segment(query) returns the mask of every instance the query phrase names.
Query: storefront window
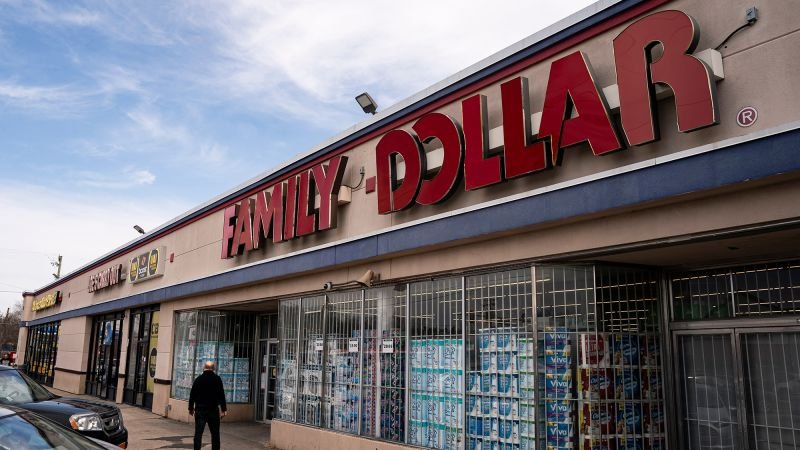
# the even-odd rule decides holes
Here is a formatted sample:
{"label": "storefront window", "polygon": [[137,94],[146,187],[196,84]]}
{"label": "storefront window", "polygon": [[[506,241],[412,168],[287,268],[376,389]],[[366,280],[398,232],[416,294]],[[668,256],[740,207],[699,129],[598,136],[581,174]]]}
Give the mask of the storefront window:
{"label": "storefront window", "polygon": [[689,272],[672,276],[672,299],[673,317],[676,321],[718,319],[738,317],[762,317],[773,315],[800,313],[800,261],[787,262]]}
{"label": "storefront window", "polygon": [[550,266],[536,268],[537,341],[539,364],[539,381],[543,383],[538,401],[537,438],[540,447],[580,448],[665,448],[663,378],[658,313],[658,286],[654,275],[646,271],[588,266]]}
{"label": "storefront window", "polygon": [[[584,266],[539,266],[426,281],[381,288],[342,292],[305,299],[284,301],[281,305],[282,339],[286,338],[279,386],[294,387],[294,363],[299,359],[300,376],[298,422],[422,447],[442,449],[625,448],[664,448],[664,405],[658,285],[656,275],[643,270],[588,265]],[[288,388],[281,395],[281,419],[293,420],[294,395]],[[300,330],[300,354],[295,358],[292,342],[298,337],[294,323]]]}
{"label": "storefront window", "polygon": [[209,360],[216,364],[218,375],[222,378],[227,403],[250,403],[252,384],[252,361],[255,345],[255,315],[228,312],[206,310],[177,312],[175,322],[175,351],[173,367],[173,397],[187,401],[194,379],[202,373],[204,363]]}
{"label": "storefront window", "polygon": [[466,400],[468,443],[467,448],[498,448],[503,443],[519,443],[521,448],[533,448],[536,431],[535,377],[536,367],[534,324],[535,320],[532,301],[531,268],[474,276],[466,278],[467,382],[467,396]]}
{"label": "storefront window", "polygon": [[277,386],[277,410],[276,417],[284,420],[295,421],[298,375],[298,352],[297,343],[299,328],[300,299],[282,301],[279,306],[278,333],[280,344]]}
{"label": "storefront window", "polygon": [[410,284],[409,288],[410,340],[409,344],[410,372],[409,381],[410,399],[409,444],[442,449],[463,448],[464,430],[464,369],[463,300],[462,277]]}
{"label": "storefront window", "polygon": [[58,341],[60,322],[53,322],[28,328],[28,332],[25,356],[25,362],[27,374],[40,383],[48,386],[52,386],[54,378],[54,371],[57,353]]}
{"label": "storefront window", "polygon": [[325,360],[324,394],[323,427],[355,434],[358,430],[361,370],[361,351],[359,347],[361,334],[362,303],[362,291],[352,291],[329,295],[326,311],[326,330],[325,334],[327,353]]}
{"label": "storefront window", "polygon": [[324,354],[324,312],[325,296],[303,298],[301,304],[301,334],[299,359],[300,367],[300,390],[298,410],[298,422],[312,425],[321,426],[321,419]]}
{"label": "storefront window", "polygon": [[116,399],[119,363],[121,348],[122,327],[124,314],[120,312],[93,318],[93,325],[86,383],[86,393],[92,395],[112,401]]}
{"label": "storefront window", "polygon": [[406,285],[365,290],[364,297],[363,369],[362,434],[396,442],[405,442],[406,362]]}

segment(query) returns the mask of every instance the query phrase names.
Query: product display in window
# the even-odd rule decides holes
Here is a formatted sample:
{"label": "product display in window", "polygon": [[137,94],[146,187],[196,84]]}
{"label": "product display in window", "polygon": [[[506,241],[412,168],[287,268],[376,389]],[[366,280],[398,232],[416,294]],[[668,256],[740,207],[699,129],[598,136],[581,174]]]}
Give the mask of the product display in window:
{"label": "product display in window", "polygon": [[567,401],[574,398],[574,363],[572,337],[567,328],[559,327],[545,327],[543,337],[538,343],[543,361],[544,375],[542,379],[544,387],[543,392],[543,399],[546,443],[548,447],[560,448],[574,448],[576,443],[575,426],[574,402]]}
{"label": "product display in window", "polygon": [[327,407],[326,426],[332,429],[352,433],[358,433],[359,384],[360,380],[360,372],[359,368],[360,352],[349,350],[359,350],[355,348],[349,348],[349,339],[359,339],[359,334],[357,330],[353,330],[348,338],[340,337],[335,339],[329,334],[328,353],[326,364]]}
{"label": "product display in window", "polygon": [[663,389],[661,376],[659,339],[657,335],[632,333],[616,334],[579,334],[581,359],[579,369],[580,429],[582,448],[586,450],[605,448],[613,444],[617,449],[640,448],[643,442],[648,449],[664,449],[664,416]]}
{"label": "product display in window", "polygon": [[582,267],[561,267],[540,272],[538,303],[544,313],[537,321],[540,364],[543,368],[543,393],[544,439],[539,443],[553,449],[609,450],[647,449],[656,450],[665,448],[664,411],[660,342],[655,300],[656,282],[645,272],[608,269],[589,271]]}
{"label": "product display in window", "polygon": [[468,449],[512,448],[532,448],[532,440],[535,435],[534,388],[534,364],[535,358],[532,339],[527,337],[526,331],[511,327],[490,327],[478,329],[476,339],[478,350],[476,367],[467,374],[467,391]]}
{"label": "product display in window", "polygon": [[410,444],[441,449],[463,449],[464,411],[463,397],[464,375],[462,360],[463,350],[463,339],[411,339],[410,344],[411,374],[410,380],[411,400],[411,418],[409,426]]}
{"label": "product display in window", "polygon": [[[253,347],[253,335],[244,331],[248,329],[255,330],[253,317],[245,315],[226,315],[216,312],[177,312],[175,352],[173,362],[173,398],[188,400],[193,382],[203,371],[205,361],[215,362],[217,375],[222,379],[227,403],[249,403],[252,377],[250,371],[251,367],[250,358]],[[227,336],[237,339],[220,339]],[[197,336],[202,337],[195,342]]]}
{"label": "product display in window", "polygon": [[363,419],[362,434],[401,443],[407,440],[406,390],[407,384],[407,354],[406,327],[407,311],[406,290],[393,287],[385,287],[366,291],[364,307],[364,344],[365,348],[363,406],[364,415]]}

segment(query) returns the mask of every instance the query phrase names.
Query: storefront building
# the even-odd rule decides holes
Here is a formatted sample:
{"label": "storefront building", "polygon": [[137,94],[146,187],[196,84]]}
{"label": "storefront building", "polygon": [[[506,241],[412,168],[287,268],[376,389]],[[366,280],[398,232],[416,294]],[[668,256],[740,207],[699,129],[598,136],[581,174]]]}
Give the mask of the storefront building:
{"label": "storefront building", "polygon": [[463,71],[267,173],[192,210],[25,297],[25,326],[20,337],[20,361],[56,388],[145,407],[167,417],[188,421],[187,393],[206,360],[214,360],[225,385],[230,419],[270,422],[272,444],[282,448],[599,449],[795,448],[800,441],[800,123],[799,61],[800,11],[792,1],[622,1],[600,2]]}

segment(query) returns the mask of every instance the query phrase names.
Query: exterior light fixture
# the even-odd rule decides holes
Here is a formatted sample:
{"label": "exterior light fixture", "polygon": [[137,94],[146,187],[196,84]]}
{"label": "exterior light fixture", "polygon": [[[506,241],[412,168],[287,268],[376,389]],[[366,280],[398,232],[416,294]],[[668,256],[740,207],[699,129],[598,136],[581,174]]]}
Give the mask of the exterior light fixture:
{"label": "exterior light fixture", "polygon": [[359,105],[365,113],[375,114],[377,110],[378,105],[370,95],[366,92],[365,92],[355,97],[355,99]]}
{"label": "exterior light fixture", "polygon": [[141,227],[138,225],[134,225],[133,228],[138,232],[141,234],[145,234],[145,230]]}
{"label": "exterior light fixture", "polygon": [[331,281],[325,282],[322,287],[324,291],[331,291],[339,288],[355,286],[359,286],[368,288],[372,286],[373,281],[377,281],[380,280],[380,275],[375,273],[373,270],[367,270],[362,276],[357,279],[341,283],[336,284]]}

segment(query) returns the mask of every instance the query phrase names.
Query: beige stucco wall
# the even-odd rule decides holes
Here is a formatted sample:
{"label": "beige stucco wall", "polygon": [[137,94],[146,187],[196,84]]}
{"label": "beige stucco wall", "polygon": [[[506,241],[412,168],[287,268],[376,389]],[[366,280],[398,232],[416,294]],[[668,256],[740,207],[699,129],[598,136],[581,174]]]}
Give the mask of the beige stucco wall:
{"label": "beige stucco wall", "polygon": [[87,367],[88,351],[91,334],[92,319],[89,317],[77,317],[61,321],[59,332],[58,345],[58,350],[56,360],[56,367],[76,371],[85,372]]}
{"label": "beige stucco wall", "polygon": [[22,364],[25,360],[25,354],[27,339],[28,331],[26,327],[21,327],[19,331],[18,337],[17,350],[17,364]]}
{"label": "beige stucco wall", "polygon": [[86,374],[78,374],[56,370],[54,375],[53,388],[73,394],[81,394],[85,392]]}

